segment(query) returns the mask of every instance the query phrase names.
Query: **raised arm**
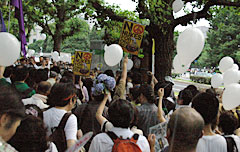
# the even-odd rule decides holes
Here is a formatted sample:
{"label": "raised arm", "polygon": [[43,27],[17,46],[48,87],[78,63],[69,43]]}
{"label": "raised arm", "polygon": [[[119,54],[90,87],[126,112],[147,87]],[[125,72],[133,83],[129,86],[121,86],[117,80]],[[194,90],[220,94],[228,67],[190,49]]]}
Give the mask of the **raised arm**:
{"label": "raised arm", "polygon": [[166,120],[163,115],[162,104],[162,102],[164,94],[164,88],[160,88],[158,91],[159,98],[158,105],[158,118],[160,122],[161,123],[166,121]]}
{"label": "raised arm", "polygon": [[127,54],[124,58],[123,63],[123,69],[121,77],[121,81],[125,82],[124,83],[123,87],[124,86],[126,85],[127,73],[127,69],[128,59]]}
{"label": "raised arm", "polygon": [[103,101],[102,101],[97,110],[96,114],[96,118],[100,125],[102,126],[102,125],[107,119],[102,115],[104,110],[104,108],[110,94],[109,92],[109,94],[105,94],[104,97]]}

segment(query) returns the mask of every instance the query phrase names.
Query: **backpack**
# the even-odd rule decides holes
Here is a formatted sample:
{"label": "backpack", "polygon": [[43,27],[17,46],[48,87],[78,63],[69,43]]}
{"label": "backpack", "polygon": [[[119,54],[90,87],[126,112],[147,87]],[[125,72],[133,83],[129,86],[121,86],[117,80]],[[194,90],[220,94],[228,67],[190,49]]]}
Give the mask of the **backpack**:
{"label": "backpack", "polygon": [[238,149],[234,139],[232,137],[228,137],[224,136],[225,140],[226,138],[227,146],[227,152],[238,152]]}
{"label": "backpack", "polygon": [[138,145],[136,143],[139,137],[139,135],[138,134],[134,134],[131,139],[127,138],[128,139],[124,139],[121,137],[119,138],[115,133],[111,132],[107,132],[107,135],[111,138],[114,143],[112,150],[112,152],[142,152]]}
{"label": "backpack", "polygon": [[67,121],[70,116],[73,113],[65,113],[60,122],[58,126],[59,127],[56,127],[55,131],[51,134],[49,138],[51,142],[52,141],[55,144],[59,152],[64,152],[67,148],[67,144],[66,137],[64,129]]}

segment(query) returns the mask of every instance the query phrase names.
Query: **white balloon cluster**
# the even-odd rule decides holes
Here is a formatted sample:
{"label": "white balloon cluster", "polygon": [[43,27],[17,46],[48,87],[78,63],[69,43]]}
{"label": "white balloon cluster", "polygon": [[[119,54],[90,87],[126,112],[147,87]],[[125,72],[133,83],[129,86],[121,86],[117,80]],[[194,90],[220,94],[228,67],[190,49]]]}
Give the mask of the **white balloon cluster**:
{"label": "white balloon cluster", "polygon": [[191,64],[201,53],[204,47],[205,39],[203,34],[202,31],[197,28],[192,27],[187,29],[179,35],[177,42],[177,54],[174,59],[173,62],[174,72],[180,74],[186,72],[188,68],[189,68]]}
{"label": "white balloon cluster", "polygon": [[71,56],[69,54],[65,54],[61,53],[60,57],[59,54],[57,51],[53,51],[55,52],[52,52],[52,56],[51,54],[53,61],[59,62],[60,61],[71,63]]}
{"label": "white balloon cluster", "polygon": [[227,56],[228,57],[223,57],[220,61],[219,66],[219,70],[220,70],[222,74],[218,73],[214,75],[213,76],[211,80],[211,86],[212,84],[213,88],[217,88],[223,85],[224,84],[225,89],[223,93],[223,106],[226,110],[230,110],[235,108],[240,105],[240,83],[239,85],[240,77],[240,73],[239,68],[237,64],[234,64],[234,62],[232,58]]}
{"label": "white balloon cluster", "polygon": [[5,32],[0,32],[0,62],[0,66],[9,66],[13,64],[19,58],[20,54],[20,49],[21,51],[20,44],[20,43],[17,38],[13,35],[9,33]]}

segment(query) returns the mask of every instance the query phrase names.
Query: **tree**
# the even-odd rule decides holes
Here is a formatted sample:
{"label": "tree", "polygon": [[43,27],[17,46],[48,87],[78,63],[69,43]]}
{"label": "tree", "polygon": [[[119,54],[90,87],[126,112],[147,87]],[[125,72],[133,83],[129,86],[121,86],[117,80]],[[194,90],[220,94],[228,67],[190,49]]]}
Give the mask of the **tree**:
{"label": "tree", "polygon": [[[159,79],[163,79],[167,75],[171,74],[172,61],[172,57],[174,49],[174,28],[178,25],[186,25],[192,21],[195,21],[202,18],[210,18],[212,14],[212,8],[217,5],[230,6],[240,7],[239,0],[230,1],[224,0],[218,1],[220,0],[183,0],[185,3],[190,2],[194,8],[197,7],[202,8],[200,11],[194,11],[194,9],[191,12],[184,16],[174,19],[173,12],[171,6],[174,0],[132,0],[137,3],[137,7],[135,12],[138,14],[139,19],[146,19],[149,21],[149,25],[145,28],[148,33],[147,38],[146,36],[147,43],[143,44],[143,48],[145,53],[151,54],[152,37],[156,42],[155,63],[155,67],[156,77]],[[115,6],[111,7],[100,0],[88,0],[88,2],[85,9],[87,18],[90,17],[96,18],[99,25],[104,26],[106,21],[111,22],[123,22],[124,19],[127,19],[127,15],[122,12]],[[90,9],[96,9],[93,11]],[[135,21],[137,19],[132,19]]]}
{"label": "tree", "polygon": [[72,36],[76,33],[80,31],[80,27],[81,23],[79,14],[82,13],[81,9],[79,8],[83,5],[84,1],[82,0],[42,0],[38,1],[34,0],[27,0],[29,1],[24,1],[24,12],[27,18],[31,21],[43,28],[42,33],[44,33],[52,37],[54,44],[53,50],[56,51],[60,51],[61,49],[61,45],[66,38]]}
{"label": "tree", "polygon": [[[90,31],[88,23],[86,21],[79,19],[79,30],[82,32],[78,32],[74,33],[74,35],[67,37],[63,42],[61,46],[61,52],[74,53],[75,50],[89,50],[90,41],[89,39]],[[43,49],[43,52],[52,52],[53,50],[53,42],[54,44],[52,37],[47,36],[47,37],[44,41],[42,40],[37,41],[29,45],[29,49],[34,49],[36,52],[40,52],[40,47],[44,48]],[[66,30],[68,29],[63,29]],[[50,26],[51,28],[51,25]]]}
{"label": "tree", "polygon": [[211,24],[212,28],[210,29],[208,33],[208,37],[206,42],[205,49],[202,54],[199,58],[197,65],[203,67],[217,67],[219,62],[223,56],[231,56],[235,61],[236,62],[240,63],[239,53],[240,51],[240,44],[239,46],[240,38],[240,13],[239,15],[240,10],[227,7],[225,8],[218,8],[218,13],[214,15],[212,19],[209,20]]}

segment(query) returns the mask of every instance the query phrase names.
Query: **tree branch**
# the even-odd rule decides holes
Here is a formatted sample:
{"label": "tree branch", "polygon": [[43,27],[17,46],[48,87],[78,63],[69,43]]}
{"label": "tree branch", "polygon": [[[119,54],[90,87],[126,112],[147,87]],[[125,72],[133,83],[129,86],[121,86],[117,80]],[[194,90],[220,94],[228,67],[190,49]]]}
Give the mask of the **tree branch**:
{"label": "tree branch", "polygon": [[107,16],[112,20],[121,22],[125,21],[123,20],[127,18],[125,17],[123,17],[116,14],[112,9],[104,7],[105,6],[102,6],[98,0],[91,0],[87,1],[92,5],[92,7],[96,9],[98,14],[99,11],[99,13],[103,13]]}
{"label": "tree branch", "polygon": [[[240,7],[240,3],[238,2],[218,1],[220,0],[212,0],[207,2],[202,10],[198,12],[193,12],[184,16],[181,17],[174,20],[174,27],[175,27],[180,24],[184,26],[188,24],[191,21],[195,19],[207,18],[211,16],[208,12],[211,6],[217,5],[232,6]],[[187,1],[192,1],[190,0],[184,0]]]}

